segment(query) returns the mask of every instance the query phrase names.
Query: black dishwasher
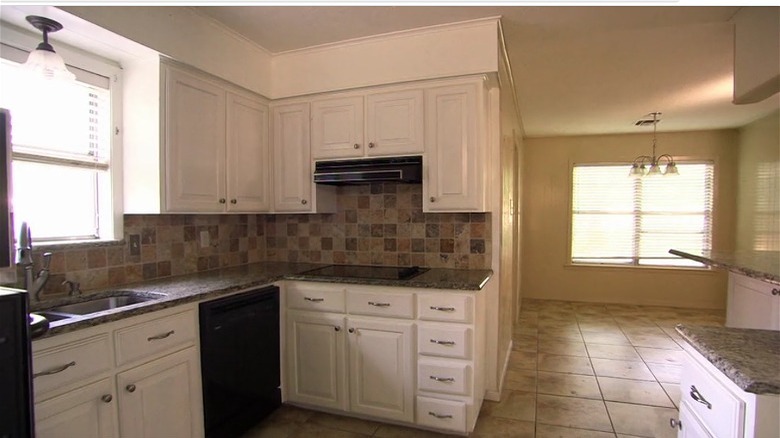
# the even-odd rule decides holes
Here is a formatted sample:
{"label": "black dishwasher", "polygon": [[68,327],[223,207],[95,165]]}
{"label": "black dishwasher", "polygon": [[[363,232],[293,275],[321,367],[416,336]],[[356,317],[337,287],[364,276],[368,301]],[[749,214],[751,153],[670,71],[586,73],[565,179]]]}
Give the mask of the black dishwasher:
{"label": "black dishwasher", "polygon": [[280,368],[279,288],[271,286],[201,303],[199,307],[200,318],[201,362],[205,431],[207,437],[238,437],[281,405]]}

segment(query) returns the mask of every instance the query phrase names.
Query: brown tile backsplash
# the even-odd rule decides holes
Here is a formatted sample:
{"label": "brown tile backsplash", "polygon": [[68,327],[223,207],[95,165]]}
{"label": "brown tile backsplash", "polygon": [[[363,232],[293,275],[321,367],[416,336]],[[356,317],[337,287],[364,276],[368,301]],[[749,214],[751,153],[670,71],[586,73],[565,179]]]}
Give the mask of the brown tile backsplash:
{"label": "brown tile backsplash", "polygon": [[[489,269],[491,247],[489,213],[423,213],[421,184],[377,184],[339,187],[337,212],[332,214],[270,215],[124,215],[124,239],[120,242],[34,247],[35,270],[40,269],[42,252],[53,252],[49,278],[43,296],[50,297],[67,293],[63,280],[77,281],[85,291],[153,279],[268,260],[274,261],[438,267],[473,269]],[[16,287],[22,287],[23,276],[20,270]]]}

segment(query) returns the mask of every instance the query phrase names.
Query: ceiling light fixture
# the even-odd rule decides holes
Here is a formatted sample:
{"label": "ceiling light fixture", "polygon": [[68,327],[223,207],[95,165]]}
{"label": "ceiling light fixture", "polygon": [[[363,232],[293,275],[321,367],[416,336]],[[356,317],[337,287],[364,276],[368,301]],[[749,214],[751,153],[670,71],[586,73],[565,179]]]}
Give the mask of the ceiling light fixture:
{"label": "ceiling light fixture", "polygon": [[[679,173],[673,157],[667,153],[656,157],[656,146],[657,140],[656,136],[657,130],[657,125],[660,121],[661,112],[651,112],[644,117],[652,116],[652,119],[644,118],[635,122],[635,126],[645,126],[649,124],[653,124],[653,133],[652,156],[642,155],[638,156],[634,161],[629,174],[630,177],[639,178],[645,176],[668,175],[678,175]],[[663,171],[661,169],[661,159],[666,159],[667,163]],[[644,165],[647,163],[649,164],[649,169]]]}
{"label": "ceiling light fixture", "polygon": [[48,41],[48,33],[55,32],[60,30],[64,27],[58,22],[45,17],[30,15],[25,18],[31,25],[43,33],[43,41],[37,46],[35,50],[31,51],[28,58],[23,67],[34,74],[46,79],[75,80],[75,75],[66,68],[63,58],[55,52],[53,48]]}

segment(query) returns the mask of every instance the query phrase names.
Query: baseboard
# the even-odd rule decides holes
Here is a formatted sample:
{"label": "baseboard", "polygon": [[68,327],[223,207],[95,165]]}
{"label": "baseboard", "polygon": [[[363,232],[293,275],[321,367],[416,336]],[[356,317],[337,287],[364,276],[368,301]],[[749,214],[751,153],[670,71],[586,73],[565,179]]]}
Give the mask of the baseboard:
{"label": "baseboard", "polygon": [[498,384],[498,391],[486,391],[484,398],[491,401],[500,401],[503,386],[510,359],[510,355],[513,347],[513,342],[514,341],[510,340],[505,356],[505,360],[503,365],[502,370]]}

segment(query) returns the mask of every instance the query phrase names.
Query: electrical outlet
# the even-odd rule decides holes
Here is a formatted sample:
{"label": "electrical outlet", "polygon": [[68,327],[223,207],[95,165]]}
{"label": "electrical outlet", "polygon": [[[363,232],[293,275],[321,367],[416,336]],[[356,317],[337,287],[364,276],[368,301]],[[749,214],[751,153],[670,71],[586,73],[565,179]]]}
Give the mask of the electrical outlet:
{"label": "electrical outlet", "polygon": [[200,232],[200,245],[203,249],[210,246],[210,236],[208,230],[204,230]]}

